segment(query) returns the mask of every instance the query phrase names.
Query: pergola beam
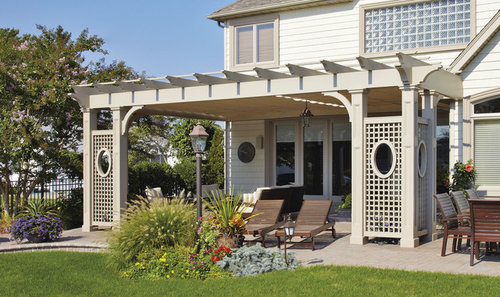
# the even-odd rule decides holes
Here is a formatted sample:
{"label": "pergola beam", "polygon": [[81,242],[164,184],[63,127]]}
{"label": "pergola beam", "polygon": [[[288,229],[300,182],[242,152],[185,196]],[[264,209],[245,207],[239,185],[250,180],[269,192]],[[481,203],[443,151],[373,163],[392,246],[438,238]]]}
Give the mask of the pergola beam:
{"label": "pergola beam", "polygon": [[322,72],[310,69],[300,66],[293,64],[286,64],[286,66],[289,70],[292,75],[295,76],[303,77],[306,76],[323,75],[324,73]]}
{"label": "pergola beam", "polygon": [[199,83],[204,84],[210,85],[219,84],[232,83],[228,79],[217,77],[209,75],[199,74],[201,73],[195,73],[193,76],[197,79]]}
{"label": "pergola beam", "polygon": [[255,67],[254,70],[260,78],[269,79],[267,80],[276,79],[288,78],[292,77],[290,75],[279,72],[268,70],[270,69],[265,69],[257,67]]}
{"label": "pergola beam", "polygon": [[376,70],[387,69],[391,69],[394,67],[391,67],[385,64],[378,62],[374,61],[374,60],[363,57],[359,56],[361,57],[357,57],[357,59],[359,63],[361,68],[365,70],[371,71]]}
{"label": "pergola beam", "polygon": [[357,70],[353,68],[341,65],[340,64],[325,60],[322,60],[321,63],[322,63],[325,70],[325,71],[336,74],[341,73],[355,72],[359,70]]}
{"label": "pergola beam", "polygon": [[236,82],[242,82],[257,81],[262,80],[261,78],[249,75],[243,74],[236,72],[224,70],[223,73],[226,77],[228,80]]}

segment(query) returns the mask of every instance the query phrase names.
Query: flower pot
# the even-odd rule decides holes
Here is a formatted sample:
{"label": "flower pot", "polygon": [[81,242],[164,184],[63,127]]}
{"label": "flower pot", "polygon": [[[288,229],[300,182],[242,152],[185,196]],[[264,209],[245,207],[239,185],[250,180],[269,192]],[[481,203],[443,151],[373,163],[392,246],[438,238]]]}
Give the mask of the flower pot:
{"label": "flower pot", "polygon": [[225,246],[226,247],[233,248],[237,248],[242,246],[244,238],[243,236],[231,236],[223,235],[216,239],[217,247]]}

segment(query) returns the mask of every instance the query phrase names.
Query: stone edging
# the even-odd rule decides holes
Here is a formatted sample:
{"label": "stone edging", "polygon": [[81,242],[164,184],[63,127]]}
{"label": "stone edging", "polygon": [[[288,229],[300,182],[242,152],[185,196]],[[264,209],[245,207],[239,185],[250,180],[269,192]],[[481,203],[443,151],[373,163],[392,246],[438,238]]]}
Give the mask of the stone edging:
{"label": "stone edging", "polygon": [[43,243],[41,244],[28,244],[14,245],[9,247],[5,247],[0,249],[0,254],[9,253],[25,252],[46,251],[64,251],[87,252],[100,252],[104,251],[107,245],[103,244],[82,244],[78,245],[72,244]]}

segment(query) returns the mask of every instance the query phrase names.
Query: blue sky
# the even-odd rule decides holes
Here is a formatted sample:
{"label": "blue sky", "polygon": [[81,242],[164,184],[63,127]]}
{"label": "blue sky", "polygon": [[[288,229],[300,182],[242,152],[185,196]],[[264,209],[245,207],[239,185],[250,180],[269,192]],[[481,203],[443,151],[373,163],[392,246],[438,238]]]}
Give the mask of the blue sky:
{"label": "blue sky", "polygon": [[0,28],[17,28],[22,33],[39,33],[35,26],[38,24],[53,28],[60,25],[67,31],[72,32],[75,38],[85,28],[89,29],[90,34],[102,37],[105,41],[105,48],[110,54],[104,57],[108,63],[114,60],[123,60],[139,72],[146,71],[147,76],[176,75],[198,72],[211,72],[223,69],[223,30],[217,26],[217,22],[206,19],[206,15],[236,0],[169,0],[131,1],[127,0],[115,1],[97,0],[74,1],[52,0],[23,0],[21,1],[2,1],[0,12]]}

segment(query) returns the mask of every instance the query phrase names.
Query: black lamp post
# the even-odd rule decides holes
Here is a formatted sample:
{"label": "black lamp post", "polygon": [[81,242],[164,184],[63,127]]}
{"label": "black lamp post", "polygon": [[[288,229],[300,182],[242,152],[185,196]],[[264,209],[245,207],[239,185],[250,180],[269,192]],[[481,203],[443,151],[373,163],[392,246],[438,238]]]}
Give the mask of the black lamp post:
{"label": "black lamp post", "polygon": [[198,223],[201,216],[202,218],[202,208],[201,195],[202,197],[201,188],[201,162],[202,154],[205,149],[208,136],[208,134],[205,130],[203,126],[198,122],[189,135],[191,137],[192,145],[193,150],[196,155],[196,168],[197,200],[197,213]]}
{"label": "black lamp post", "polygon": [[284,243],[285,251],[285,260],[288,266],[287,253],[286,243],[288,237],[289,238],[291,243],[291,239],[293,236],[295,227],[293,222],[291,218],[291,214],[288,214],[286,221],[284,225],[285,239]]}

